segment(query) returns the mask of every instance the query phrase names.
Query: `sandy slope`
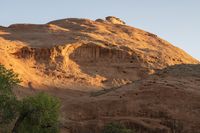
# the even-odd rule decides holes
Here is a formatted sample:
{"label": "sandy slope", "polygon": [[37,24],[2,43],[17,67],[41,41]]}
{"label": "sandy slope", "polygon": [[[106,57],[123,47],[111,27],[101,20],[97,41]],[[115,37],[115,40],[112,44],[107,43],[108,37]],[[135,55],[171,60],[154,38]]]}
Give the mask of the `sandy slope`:
{"label": "sandy slope", "polygon": [[158,133],[173,132],[172,129],[178,132],[195,133],[199,126],[199,92],[199,61],[193,58],[182,50],[153,34],[139,29],[128,26],[121,20],[110,17],[105,20],[98,19],[97,21],[85,19],[77,19],[73,18],[54,21],[42,25],[26,24],[17,24],[6,27],[0,27],[0,63],[5,65],[7,68],[11,68],[18,73],[23,81],[21,85],[23,89],[16,90],[17,96],[31,95],[37,91],[44,90],[59,97],[63,103],[61,123],[63,132],[80,133],[98,133],[105,123],[116,120],[120,121],[130,127],[135,128],[141,133],[148,132]]}
{"label": "sandy slope", "polygon": [[[79,88],[79,86],[84,86],[84,88],[105,88],[122,85],[146,76],[147,74],[151,73],[156,69],[160,69],[170,65],[190,63],[193,64],[199,62],[180,49],[161,39],[155,35],[126,25],[118,24],[114,24],[108,21],[104,21],[98,22],[86,19],[64,19],[51,22],[43,25],[25,24],[18,24],[12,25],[7,28],[0,28],[0,48],[1,56],[0,62],[4,64],[8,67],[15,68],[15,71],[21,75],[24,82],[23,86],[27,86],[31,83],[34,88],[47,88],[51,87],[64,88]],[[73,86],[76,82],[77,87]]]}
{"label": "sandy slope", "polygon": [[98,132],[102,127],[105,123],[116,121],[123,123],[128,126],[127,127],[135,129],[140,133],[199,133],[200,125],[199,117],[200,117],[199,109],[200,105],[199,103],[200,97],[200,65],[179,65],[170,67],[148,77],[148,78],[136,81],[135,82],[118,88],[114,88],[109,91],[102,92],[97,91],[95,96],[93,92],[89,97],[82,97],[79,99],[73,99],[73,102],[68,102],[63,115],[67,117],[64,121],[67,129],[69,129],[73,132],[77,133]]}

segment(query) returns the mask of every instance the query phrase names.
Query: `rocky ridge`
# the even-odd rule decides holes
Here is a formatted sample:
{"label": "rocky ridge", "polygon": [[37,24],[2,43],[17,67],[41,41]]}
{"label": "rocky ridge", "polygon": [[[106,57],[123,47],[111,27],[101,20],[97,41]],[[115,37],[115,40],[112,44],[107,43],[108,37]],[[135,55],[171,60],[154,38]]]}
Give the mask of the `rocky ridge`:
{"label": "rocky ridge", "polygon": [[23,82],[20,88],[16,90],[16,94],[21,97],[35,93],[42,90],[52,94],[60,98],[62,103],[61,125],[63,132],[76,133],[99,133],[105,124],[114,121],[118,121],[124,124],[128,127],[133,128],[139,133],[169,133],[173,132],[182,133],[194,133],[200,129],[199,124],[199,102],[199,70],[199,61],[195,59],[182,50],[176,47],[154,34],[126,25],[123,21],[118,18],[110,16],[105,19],[98,19],[95,21],[87,19],[81,19],[71,18],[53,21],[46,24],[15,24],[8,27],[0,27],[0,63],[11,69],[18,73]]}
{"label": "rocky ridge", "polygon": [[[46,24],[37,25],[31,24],[15,24],[6,28],[2,28],[0,34],[0,44],[2,58],[4,58],[4,54],[9,57],[10,60],[14,60],[20,64],[24,64],[20,67],[32,68],[34,76],[39,78],[46,77],[51,77],[48,79],[56,81],[54,85],[43,83],[36,83],[32,81],[28,81],[22,71],[20,72],[24,77],[24,85],[30,82],[38,88],[37,86],[43,87],[48,86],[52,86],[60,88],[66,87],[65,82],[72,83],[83,84],[88,86],[87,88],[96,86],[96,88],[108,88],[114,86],[119,86],[144,77],[158,69],[161,69],[168,66],[178,64],[197,63],[199,62],[180,49],[161,39],[157,36],[148,32],[143,31],[139,29],[128,26],[121,20],[115,17],[107,17],[104,22],[99,22],[86,19],[78,19],[72,18],[53,21]],[[13,64],[12,68],[16,68],[15,64]],[[57,86],[58,83],[62,86]],[[35,73],[41,73],[39,75]]]}

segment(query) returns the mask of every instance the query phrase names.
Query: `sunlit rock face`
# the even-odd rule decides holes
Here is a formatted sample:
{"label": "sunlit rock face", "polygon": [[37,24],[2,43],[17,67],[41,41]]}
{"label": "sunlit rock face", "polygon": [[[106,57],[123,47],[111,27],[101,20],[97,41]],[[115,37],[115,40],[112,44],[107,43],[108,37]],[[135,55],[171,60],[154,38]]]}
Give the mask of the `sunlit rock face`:
{"label": "sunlit rock face", "polygon": [[[104,19],[98,19],[95,21],[87,19],[68,18],[66,19],[52,21],[46,24],[42,24],[38,25],[34,24],[14,24],[7,27],[0,27],[0,38],[1,62],[10,65],[9,60],[16,63],[11,66],[14,68],[20,68],[15,70],[21,74],[25,85],[28,81],[30,77],[24,76],[29,72],[34,79],[43,79],[44,77],[54,81],[54,85],[50,82],[42,83],[41,80],[31,82],[37,86],[55,86],[59,88],[64,88],[68,86],[66,83],[80,85],[86,85],[85,88],[106,88],[119,86],[145,77],[158,69],[161,69],[171,65],[191,63],[192,65],[199,62],[180,49],[163,40],[156,35],[127,25],[117,17],[109,16]],[[30,73],[27,68],[32,68]]]}
{"label": "sunlit rock face", "polygon": [[123,24],[121,25],[127,24],[125,22],[118,18],[113,16],[108,16],[107,18],[106,16],[106,21],[111,23],[114,24]]}
{"label": "sunlit rock face", "polygon": [[103,19],[97,19],[96,21],[85,19],[70,18],[52,21],[46,24],[15,24],[8,27],[0,27],[0,63],[13,70],[18,73],[22,81],[21,86],[27,89],[22,89],[16,94],[21,97],[43,90],[60,98],[62,102],[61,117],[61,126],[63,133],[99,133],[105,124],[114,121],[119,121],[129,127],[135,129],[140,133],[169,133],[173,132],[182,133],[193,133],[200,130],[199,112],[198,110],[200,97],[199,86],[199,61],[195,59],[182,50],[174,46],[168,42],[151,33],[129,26],[117,17],[110,16]]}

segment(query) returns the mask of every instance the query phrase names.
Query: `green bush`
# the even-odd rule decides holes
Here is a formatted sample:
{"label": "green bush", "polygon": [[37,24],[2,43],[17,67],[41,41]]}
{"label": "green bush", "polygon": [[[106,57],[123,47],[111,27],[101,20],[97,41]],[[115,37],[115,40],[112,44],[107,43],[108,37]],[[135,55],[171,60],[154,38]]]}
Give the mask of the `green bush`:
{"label": "green bush", "polygon": [[128,129],[122,125],[118,123],[109,123],[109,124],[105,126],[102,133],[134,133],[134,131],[130,129]]}
{"label": "green bush", "polygon": [[12,91],[12,87],[20,83],[20,80],[18,79],[18,75],[13,72],[12,70],[8,70],[2,65],[0,65],[0,124],[7,124],[13,121],[17,116],[17,112],[19,103],[16,98],[16,97]]}
{"label": "green bush", "polygon": [[13,127],[8,126],[12,129],[12,133],[58,133],[59,131],[58,115],[59,113],[60,103],[58,99],[49,95],[43,93],[39,93],[34,96],[28,97],[21,100],[18,100],[12,90],[14,86],[21,82],[18,78],[18,75],[16,74],[11,70],[7,70],[4,66],[0,65],[0,123],[1,127],[3,127],[2,125],[8,124],[12,125],[14,123]]}
{"label": "green bush", "polygon": [[20,110],[20,116],[17,120],[16,125],[19,121],[20,125],[17,125],[18,131],[18,132],[38,133],[56,133],[59,131],[58,126],[59,125],[58,121],[58,117],[60,105],[59,101],[55,98],[44,93],[40,93],[35,96],[31,97],[28,97],[22,100]]}

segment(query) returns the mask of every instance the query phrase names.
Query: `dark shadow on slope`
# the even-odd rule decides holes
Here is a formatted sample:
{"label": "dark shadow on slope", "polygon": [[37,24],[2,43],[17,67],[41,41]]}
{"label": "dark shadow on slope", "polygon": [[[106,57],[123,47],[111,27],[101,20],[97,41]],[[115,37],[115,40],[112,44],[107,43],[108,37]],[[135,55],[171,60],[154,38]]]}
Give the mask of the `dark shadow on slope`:
{"label": "dark shadow on slope", "polygon": [[20,85],[13,89],[13,90],[18,97],[24,97],[28,96],[33,95],[36,93],[43,92],[48,93],[57,97],[64,100],[65,99],[74,98],[83,96],[88,95],[88,92],[78,90],[74,90],[69,88],[70,89],[64,88],[57,88],[49,86],[49,88],[47,89],[39,88],[35,88],[28,86],[30,87],[24,87]]}
{"label": "dark shadow on slope", "polygon": [[181,77],[185,77],[189,76],[194,77],[200,77],[200,64],[177,64],[179,65],[175,65],[167,67],[161,70],[158,70],[155,74],[155,75],[168,76]]}
{"label": "dark shadow on slope", "polygon": [[[0,34],[0,37],[10,41],[17,41],[25,43],[32,47],[52,47],[57,45],[61,45],[70,44],[80,41],[87,40],[95,40],[95,39],[81,32],[81,31],[78,27],[79,25],[72,26],[73,28],[69,30],[70,29],[60,29],[56,27],[58,29],[56,30],[51,30],[52,27],[48,25],[40,25],[18,24],[16,25],[11,25],[10,27],[6,28],[6,32],[7,30],[8,34]],[[80,31],[75,30],[77,27],[79,30]]]}
{"label": "dark shadow on slope", "polygon": [[64,19],[53,21],[46,24],[53,24],[63,28],[68,29],[71,31],[82,32],[93,32],[93,33],[98,30],[98,27],[96,26],[94,21],[87,19],[83,19],[71,18],[67,18],[69,19]]}
{"label": "dark shadow on slope", "polygon": [[[147,77],[136,80],[131,82],[127,84],[122,85],[118,87],[113,87],[108,89],[104,89],[99,91],[95,91],[91,93],[92,98],[93,97],[100,96],[105,94],[112,93],[117,90],[122,88],[126,88],[131,86],[137,86],[141,84],[142,84],[148,80],[150,80],[150,82],[145,84],[145,86],[150,86],[157,83],[156,80],[164,79],[169,77],[174,78],[174,80],[176,83],[175,78],[181,85],[182,80],[186,80],[189,79],[191,80],[187,81],[195,84],[199,86],[200,86],[200,64],[178,64],[180,65],[175,65],[164,68],[165,69],[158,70],[153,74],[147,76]],[[165,83],[168,86],[176,89],[177,88],[176,86],[178,85],[174,85],[170,83],[168,84],[166,80]],[[187,82],[183,82],[184,85]]]}
{"label": "dark shadow on slope", "polygon": [[6,40],[17,41],[25,42],[26,43],[33,47],[42,47],[51,47],[57,45],[69,44],[73,43],[87,39],[88,40],[94,40],[94,39],[86,34],[84,33],[93,33],[98,30],[97,26],[96,26],[91,22],[94,22],[89,20],[83,19],[63,19],[65,20],[60,20],[51,22],[47,24],[15,24],[8,26],[10,27],[5,28],[8,33],[9,31],[9,34],[0,35],[0,37],[2,37],[6,39]]}
{"label": "dark shadow on slope", "polygon": [[[200,129],[199,122],[199,108],[200,92],[199,88],[200,84],[200,64],[181,64],[167,67],[150,76],[145,79],[140,80],[137,86],[135,84],[136,82],[129,86],[122,86],[121,88],[117,88],[117,90],[108,91],[105,93],[98,94],[94,96],[97,100],[95,101],[95,105],[90,105],[91,109],[95,110],[97,105],[102,113],[97,117],[101,119],[101,116],[112,119],[117,118],[115,117],[121,118],[126,115],[126,117],[119,121],[124,123],[123,119],[130,127],[135,128],[137,132],[159,133],[172,132],[181,133],[185,132],[192,133]],[[133,123],[131,118],[136,116],[144,120],[143,122]],[[152,130],[155,126],[157,130],[158,130],[158,126],[162,128],[160,131]],[[85,106],[84,104],[79,106]],[[145,126],[143,127],[143,123]]]}

